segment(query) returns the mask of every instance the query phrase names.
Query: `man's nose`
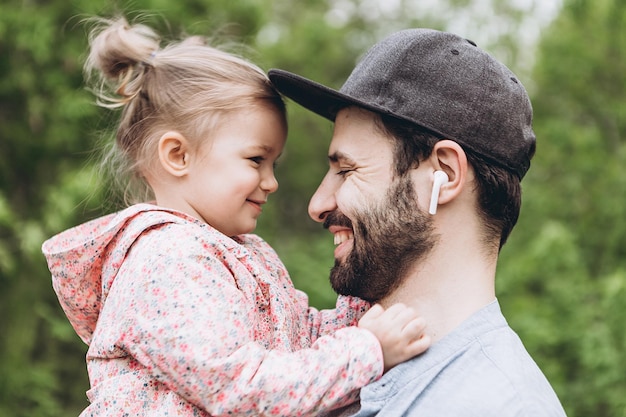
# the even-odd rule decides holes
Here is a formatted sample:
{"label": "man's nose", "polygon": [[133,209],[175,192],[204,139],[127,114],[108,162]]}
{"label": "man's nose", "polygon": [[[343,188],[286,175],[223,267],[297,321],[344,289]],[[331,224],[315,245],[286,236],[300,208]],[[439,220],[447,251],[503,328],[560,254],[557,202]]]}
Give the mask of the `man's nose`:
{"label": "man's nose", "polygon": [[335,193],[328,180],[328,173],[327,175],[317,189],[310,201],[308,208],[309,215],[315,222],[323,222],[328,214],[337,208],[335,197]]}

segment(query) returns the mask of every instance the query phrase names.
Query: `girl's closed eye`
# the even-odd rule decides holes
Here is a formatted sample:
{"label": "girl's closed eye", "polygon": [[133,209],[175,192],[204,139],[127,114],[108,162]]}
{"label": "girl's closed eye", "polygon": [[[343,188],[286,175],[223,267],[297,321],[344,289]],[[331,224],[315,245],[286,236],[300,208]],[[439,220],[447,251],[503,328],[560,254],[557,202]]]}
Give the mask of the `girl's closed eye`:
{"label": "girl's closed eye", "polygon": [[260,165],[265,159],[264,157],[260,156],[254,156],[256,157],[252,157],[246,158],[258,165]]}

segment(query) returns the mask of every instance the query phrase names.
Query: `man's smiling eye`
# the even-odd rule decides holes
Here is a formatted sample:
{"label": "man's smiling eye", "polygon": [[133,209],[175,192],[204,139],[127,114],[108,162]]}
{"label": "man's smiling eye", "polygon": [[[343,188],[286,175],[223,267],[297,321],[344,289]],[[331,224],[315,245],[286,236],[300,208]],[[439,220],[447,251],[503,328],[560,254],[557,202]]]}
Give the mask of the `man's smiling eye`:
{"label": "man's smiling eye", "polygon": [[343,176],[344,176],[353,171],[353,169],[342,169],[337,172],[336,175]]}

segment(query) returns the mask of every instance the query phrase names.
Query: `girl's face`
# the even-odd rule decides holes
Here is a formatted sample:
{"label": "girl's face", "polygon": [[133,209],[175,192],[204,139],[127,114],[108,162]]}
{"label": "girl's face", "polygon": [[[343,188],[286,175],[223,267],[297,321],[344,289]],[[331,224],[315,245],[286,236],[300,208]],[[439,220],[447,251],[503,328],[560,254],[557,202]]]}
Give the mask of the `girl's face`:
{"label": "girl's face", "polygon": [[263,206],[267,201],[269,195],[277,190],[278,183],[274,175],[274,166],[283,149],[286,140],[287,128],[283,114],[271,105],[259,105],[231,113],[197,150],[188,176],[184,184],[187,204],[195,216],[203,220],[224,234],[231,236],[252,232],[255,228]]}

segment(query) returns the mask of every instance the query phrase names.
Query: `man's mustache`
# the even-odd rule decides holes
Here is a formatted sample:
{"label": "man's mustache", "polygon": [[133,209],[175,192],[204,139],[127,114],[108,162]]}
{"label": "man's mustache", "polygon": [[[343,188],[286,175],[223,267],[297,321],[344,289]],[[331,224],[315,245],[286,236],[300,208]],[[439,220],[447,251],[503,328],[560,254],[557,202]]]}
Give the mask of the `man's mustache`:
{"label": "man's mustache", "polygon": [[324,221],[323,227],[327,229],[331,226],[338,226],[347,227],[353,229],[351,220],[338,210],[336,210],[329,213],[326,217]]}

